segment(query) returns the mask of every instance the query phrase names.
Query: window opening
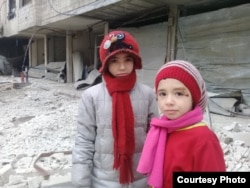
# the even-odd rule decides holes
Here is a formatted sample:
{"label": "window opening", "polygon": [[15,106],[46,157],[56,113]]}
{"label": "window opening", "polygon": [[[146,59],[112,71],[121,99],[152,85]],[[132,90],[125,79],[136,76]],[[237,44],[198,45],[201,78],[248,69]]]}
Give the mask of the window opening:
{"label": "window opening", "polygon": [[8,20],[13,19],[16,15],[16,0],[9,0],[9,11],[7,16]]}

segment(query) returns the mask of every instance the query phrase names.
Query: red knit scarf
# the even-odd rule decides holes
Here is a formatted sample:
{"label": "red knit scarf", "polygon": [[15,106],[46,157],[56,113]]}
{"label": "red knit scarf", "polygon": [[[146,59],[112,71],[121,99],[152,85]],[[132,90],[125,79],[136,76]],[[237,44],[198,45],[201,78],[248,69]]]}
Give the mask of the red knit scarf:
{"label": "red knit scarf", "polygon": [[134,128],[134,118],[132,106],[131,104],[129,92],[131,91],[135,84],[136,78],[136,74],[134,70],[130,75],[121,77],[113,77],[109,74],[104,74],[104,79],[106,83],[107,88],[112,98],[112,128],[114,140],[114,158],[113,169],[119,169],[120,175],[120,184],[128,184],[134,180],[132,159],[135,147]]}

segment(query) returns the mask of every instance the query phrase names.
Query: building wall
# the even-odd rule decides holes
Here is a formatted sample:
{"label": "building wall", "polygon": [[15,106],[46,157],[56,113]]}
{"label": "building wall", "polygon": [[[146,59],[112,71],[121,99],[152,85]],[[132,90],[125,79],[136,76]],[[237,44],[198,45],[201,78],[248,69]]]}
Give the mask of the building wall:
{"label": "building wall", "polygon": [[[61,37],[55,36],[53,42],[54,40],[54,45],[50,47],[53,48],[54,55],[52,56],[54,57],[53,61],[66,61],[66,37]],[[52,55],[51,53],[48,55]]]}
{"label": "building wall", "polygon": [[36,23],[34,12],[35,12],[35,1],[32,1],[24,6],[18,3],[22,2],[17,0],[12,0],[16,2],[15,7],[15,15],[10,18],[8,15],[9,15],[9,3],[12,3],[8,0],[1,0],[0,3],[1,7],[0,14],[1,12],[0,22],[2,23],[4,30],[3,34],[5,37],[17,35],[19,31],[28,28],[26,27],[34,26]]}
{"label": "building wall", "polygon": [[80,52],[82,55],[83,63],[84,65],[88,65],[93,64],[93,59],[94,55],[93,50],[94,41],[93,38],[93,34],[86,31],[81,31],[76,33],[73,38],[73,52]]}
{"label": "building wall", "polygon": [[40,65],[45,63],[45,59],[44,48],[44,39],[38,39],[36,43],[37,47],[37,58],[34,59],[37,59],[37,65]]}
{"label": "building wall", "polygon": [[139,28],[123,28],[121,29],[127,30],[136,38],[140,47],[140,53],[142,57],[143,69],[138,71],[138,77],[140,81],[153,87],[155,74],[158,68],[164,64],[164,61],[166,52],[167,28],[167,22],[163,22],[165,23],[161,23],[147,26]]}
{"label": "building wall", "polygon": [[181,18],[179,22],[179,37],[177,58],[187,59],[195,64],[200,70],[206,81],[208,90],[212,92],[229,91],[227,92],[236,91],[241,91],[246,103],[250,104],[250,78],[249,74],[250,66],[250,58],[249,54],[250,44],[250,3],[236,7],[223,9],[216,11],[189,17]]}
{"label": "building wall", "polygon": [[[102,3],[99,3],[98,0],[83,0],[85,1],[79,0],[70,0],[65,1],[59,0],[42,0],[40,1],[39,2],[39,8],[44,11],[42,11],[40,17],[41,17],[40,22],[41,25],[45,25],[49,23],[59,21],[63,19],[77,15],[78,15],[87,11],[95,9],[98,6],[102,6]],[[113,2],[114,0],[110,1],[107,1],[106,4],[114,3]],[[120,0],[115,0],[118,1]]]}
{"label": "building wall", "polygon": [[3,1],[5,0],[1,1],[1,20],[0,20],[3,25],[3,36],[9,36],[16,35],[18,32],[18,17],[17,10],[16,10],[19,5],[19,1],[13,1],[14,2],[15,2],[16,9],[15,10],[13,9],[14,14],[10,17],[10,4],[12,1]]}
{"label": "building wall", "polygon": [[31,1],[31,2],[23,6],[20,6],[20,7],[18,11],[18,30],[21,31],[26,29],[32,26],[36,25],[37,21],[36,12],[36,3],[35,1]]}
{"label": "building wall", "polygon": [[[241,6],[223,9],[216,11],[180,18],[178,28],[177,59],[184,59],[190,61],[196,65],[200,70],[207,82],[207,86],[208,90],[213,91],[220,89],[227,90],[241,90],[244,96],[250,96],[249,85],[245,84],[250,82],[249,72],[250,66],[250,59],[249,55],[250,41],[250,21],[250,4],[241,5]],[[131,32],[139,42],[141,55],[143,60],[143,69],[138,72],[139,80],[153,87],[154,77],[157,71],[164,62],[166,51],[167,22],[137,28],[120,28]],[[82,1],[64,1],[56,0],[52,1],[43,0],[24,6],[20,12],[20,18],[9,21],[8,25],[4,30],[12,35],[18,25],[17,20],[20,22],[20,27],[25,28],[25,24],[29,25],[33,23],[45,25],[49,23],[63,19],[69,15],[58,14],[58,11],[73,13],[86,12],[86,8],[93,9],[97,6],[96,0]],[[93,64],[94,60],[94,40],[97,33],[89,35],[88,31],[81,31],[73,39],[73,51],[81,51],[85,59],[83,63]],[[44,42],[41,38],[37,43],[37,65],[44,62],[43,52],[44,48]],[[28,16],[27,12],[32,15],[31,5],[36,11],[36,20],[25,22],[25,18]],[[40,16],[37,10],[43,10]],[[49,61],[54,58],[49,55]],[[1,21],[5,21],[2,16]],[[82,5],[90,5],[86,7]]]}
{"label": "building wall", "polygon": [[[192,62],[201,72],[206,81],[208,91],[213,92],[222,92],[241,91],[246,104],[250,104],[250,86],[249,88],[250,78],[249,74],[250,66],[250,58],[249,54],[250,44],[250,4],[235,7],[223,9],[216,11],[180,18],[178,28],[177,59],[183,59]],[[154,85],[154,77],[157,71],[164,62],[166,47],[167,23],[162,23],[135,29],[136,28],[123,28],[132,32],[137,39],[140,45],[143,62],[143,69],[139,73],[139,79],[143,82],[153,87]]]}
{"label": "building wall", "polygon": [[86,0],[82,1],[76,0],[70,0],[65,1],[57,0],[33,0],[28,3],[24,5],[18,4],[22,1],[16,0],[11,0],[12,1],[16,2],[16,8],[15,12],[16,12],[15,16],[11,19],[6,18],[9,12],[9,4],[10,0],[6,0],[0,0],[0,21],[4,26],[4,36],[11,36],[15,35],[20,34],[19,32],[25,31],[25,29],[34,27],[38,26],[46,26],[46,25],[54,22],[58,22],[83,13],[87,11],[92,10],[103,5],[111,4],[120,0],[105,1],[100,3],[96,0]]}

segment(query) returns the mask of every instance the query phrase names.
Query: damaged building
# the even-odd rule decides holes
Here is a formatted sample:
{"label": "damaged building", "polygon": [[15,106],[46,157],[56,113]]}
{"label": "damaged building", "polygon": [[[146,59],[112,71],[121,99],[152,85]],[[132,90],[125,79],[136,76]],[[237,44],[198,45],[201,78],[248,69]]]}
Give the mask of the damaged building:
{"label": "damaged building", "polygon": [[[105,34],[114,29],[127,30],[135,36],[140,46],[140,51],[143,61],[143,68],[138,71],[138,79],[153,88],[155,72],[167,61],[175,59],[183,59],[192,62],[201,72],[206,82],[209,98],[209,112],[229,116],[250,117],[250,78],[249,74],[250,64],[249,50],[250,46],[250,5],[248,0],[205,0],[201,1],[193,0],[67,0],[0,0],[0,74],[18,77],[25,76],[24,84],[29,82],[29,78],[38,78],[35,84],[39,85],[39,79],[47,79],[63,83],[73,83],[76,90],[82,90],[101,81],[101,76],[98,70],[100,63],[98,53],[100,43]],[[58,153],[48,152],[36,157],[33,167],[45,177],[58,172],[56,167],[65,165],[64,171],[69,172],[70,166],[70,151]],[[0,186],[9,183],[9,174],[15,174],[9,161],[1,161],[0,170]],[[12,165],[21,164],[31,164],[34,158],[21,155],[18,160],[12,161]],[[26,132],[28,125],[34,129],[34,135],[45,131],[40,130],[40,124],[35,126],[31,123],[22,128],[21,132]],[[17,125],[36,118],[32,116],[18,119],[13,118],[13,124]],[[32,102],[42,100],[39,96],[34,96],[25,99],[30,107]],[[49,106],[59,98],[57,93],[47,98]],[[236,125],[227,129],[238,131],[239,127],[237,123]],[[53,165],[48,168],[44,165],[47,159]],[[56,122],[46,124],[49,131]],[[59,181],[69,183],[69,179],[62,177]],[[63,100],[70,100],[65,97],[60,97],[62,101],[60,105],[64,104]],[[45,182],[43,188],[52,187]],[[59,129],[63,129],[64,125],[60,125]],[[63,135],[67,139],[68,132]],[[59,113],[65,113],[63,108]],[[244,153],[249,152],[249,146]],[[56,106],[49,107],[56,110]],[[37,142],[39,148],[42,143]],[[72,108],[75,103],[72,99]],[[33,137],[28,141],[32,142]]]}
{"label": "damaged building", "polygon": [[[26,72],[26,78],[31,77],[47,78],[69,83],[76,82],[76,89],[82,88],[93,83],[84,81],[92,70],[98,70],[99,66],[98,47],[105,33],[113,29],[123,29],[132,33],[137,39],[141,48],[144,67],[139,72],[139,78],[145,83],[153,87],[153,80],[156,70],[166,61],[177,59],[184,59],[192,62],[200,70],[206,81],[208,91],[212,93],[211,98],[219,97],[221,102],[231,98],[235,99],[223,113],[230,116],[234,112],[243,112],[250,103],[249,76],[250,60],[248,54],[248,50],[250,46],[249,33],[250,5],[247,0],[236,1],[232,0],[219,1],[213,0],[198,1],[192,0],[161,0],[157,1],[149,0],[145,1],[139,0],[128,1],[124,0],[96,0],[86,1],[72,0],[68,1],[52,0],[2,0],[0,13],[1,33],[0,43],[1,41],[0,55],[12,60],[9,64],[17,68],[17,72],[21,70]],[[223,103],[217,104],[218,100],[213,100],[214,113],[224,108]],[[6,62],[0,65],[9,73]],[[10,45],[4,45],[6,40],[9,41]],[[96,77],[101,76],[95,73]],[[7,53],[5,47],[8,48]]]}

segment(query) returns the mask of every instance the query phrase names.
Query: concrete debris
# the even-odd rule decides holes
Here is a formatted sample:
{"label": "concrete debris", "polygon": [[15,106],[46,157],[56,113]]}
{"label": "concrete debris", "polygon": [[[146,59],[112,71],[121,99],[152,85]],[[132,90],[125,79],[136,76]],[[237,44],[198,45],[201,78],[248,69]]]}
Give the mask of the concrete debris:
{"label": "concrete debris", "polygon": [[[54,82],[50,80],[42,79],[30,78],[30,83],[24,87],[14,88],[7,90],[1,90],[0,107],[1,126],[0,127],[0,188],[71,188],[71,166],[72,168],[71,154],[76,132],[76,118],[78,107],[78,101],[82,91],[76,90],[72,84]],[[249,120],[245,118],[229,117],[216,114],[211,114],[211,118],[213,125],[213,129],[220,139],[224,154],[228,171],[250,171],[250,127]],[[1,80],[8,82],[11,77],[1,77]],[[20,78],[16,78],[16,82],[18,82]]]}

